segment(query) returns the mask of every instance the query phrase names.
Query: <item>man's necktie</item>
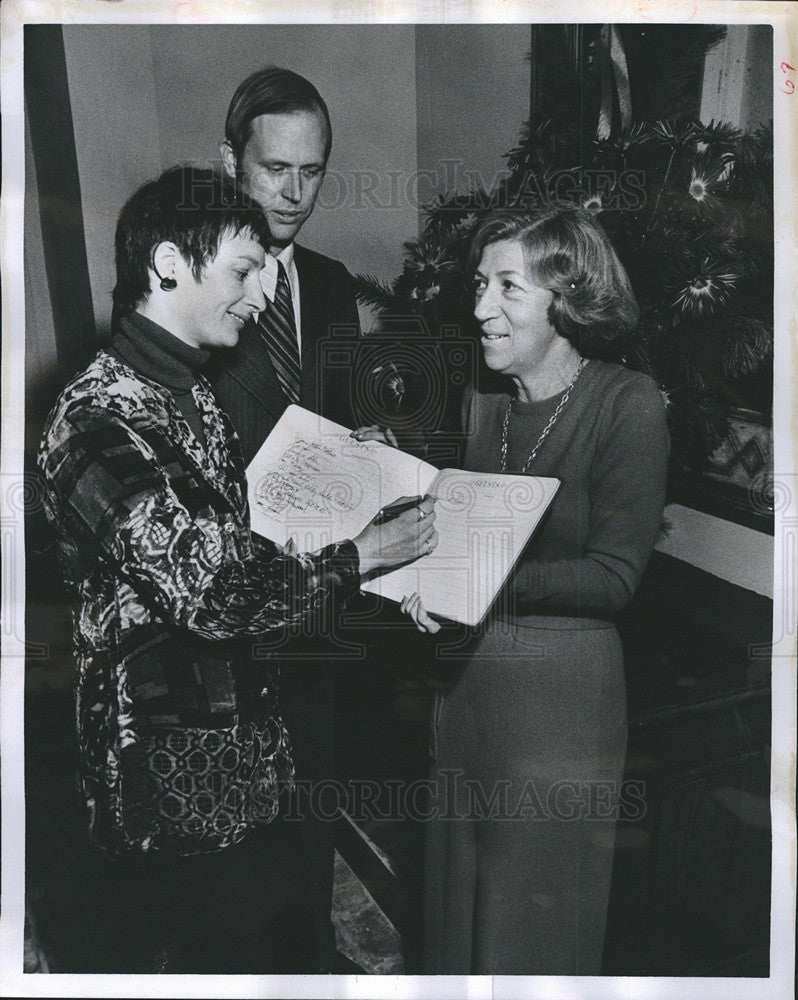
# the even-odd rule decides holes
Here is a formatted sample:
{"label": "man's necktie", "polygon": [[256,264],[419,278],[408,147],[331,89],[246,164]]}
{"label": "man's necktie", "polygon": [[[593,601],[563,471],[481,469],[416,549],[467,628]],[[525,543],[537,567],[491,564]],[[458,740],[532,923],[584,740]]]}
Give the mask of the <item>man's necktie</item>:
{"label": "man's necktie", "polygon": [[259,321],[261,332],[265,339],[274,368],[284,392],[289,401],[295,403],[299,401],[301,380],[301,369],[291,291],[286,272],[282,262],[277,260],[278,274],[274,300],[261,315]]}

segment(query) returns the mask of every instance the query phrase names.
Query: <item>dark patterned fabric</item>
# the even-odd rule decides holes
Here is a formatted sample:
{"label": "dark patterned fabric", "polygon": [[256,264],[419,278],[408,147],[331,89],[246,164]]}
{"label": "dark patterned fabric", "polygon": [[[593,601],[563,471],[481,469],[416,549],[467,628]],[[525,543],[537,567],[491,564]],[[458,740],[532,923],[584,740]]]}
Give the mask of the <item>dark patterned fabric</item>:
{"label": "dark patterned fabric", "polygon": [[240,840],[250,823],[270,820],[276,813],[279,782],[291,781],[292,766],[288,739],[277,709],[277,674],[274,662],[250,661],[248,637],[305,620],[356,591],[360,581],[357,550],[350,541],[327,547],[318,554],[294,557],[250,533],[243,462],[237,439],[205,380],[199,377],[192,392],[203,423],[205,446],[191,431],[169,391],[103,351],[62,393],[46,427],[38,462],[48,487],[47,514],[58,529],[64,570],[78,597],[73,631],[79,670],[77,706],[81,780],[92,836],[110,852],[166,848],[185,853],[219,849]]}

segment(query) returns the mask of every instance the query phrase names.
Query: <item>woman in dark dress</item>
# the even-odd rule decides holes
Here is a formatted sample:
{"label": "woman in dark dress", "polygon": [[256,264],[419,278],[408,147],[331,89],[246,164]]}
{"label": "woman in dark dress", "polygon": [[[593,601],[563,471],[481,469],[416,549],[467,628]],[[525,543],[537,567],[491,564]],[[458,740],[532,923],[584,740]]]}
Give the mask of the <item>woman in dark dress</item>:
{"label": "woman in dark dress", "polygon": [[[487,367],[507,377],[506,393],[466,392],[463,408],[466,469],[559,478],[561,489],[481,632],[454,687],[438,699],[434,715],[433,814],[426,831],[425,914],[425,972],[454,974],[599,974],[612,866],[614,833],[626,746],[626,702],[621,646],[613,620],[633,594],[651,554],[662,519],[669,442],[662,396],[648,376],[599,359],[635,324],[638,311],[628,278],[602,229],[588,212],[552,207],[535,214],[516,211],[498,214],[483,222],[474,239],[476,315]],[[421,627],[438,631],[414,594],[402,605]]]}

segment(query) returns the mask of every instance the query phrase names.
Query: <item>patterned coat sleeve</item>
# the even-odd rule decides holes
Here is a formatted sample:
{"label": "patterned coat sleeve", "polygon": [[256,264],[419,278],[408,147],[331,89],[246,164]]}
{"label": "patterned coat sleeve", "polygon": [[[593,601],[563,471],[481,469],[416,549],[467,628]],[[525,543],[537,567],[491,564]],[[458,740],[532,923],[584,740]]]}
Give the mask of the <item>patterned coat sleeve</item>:
{"label": "patterned coat sleeve", "polygon": [[168,473],[149,444],[130,425],[107,410],[83,403],[72,407],[50,426],[40,463],[49,488],[54,518],[81,554],[113,568],[162,619],[210,639],[225,639],[244,634],[255,634],[300,621],[317,611],[333,593],[343,600],[359,587],[359,553],[351,540],[331,545],[314,555],[288,556],[269,541],[252,546],[247,525],[229,515],[194,519],[173,490]]}

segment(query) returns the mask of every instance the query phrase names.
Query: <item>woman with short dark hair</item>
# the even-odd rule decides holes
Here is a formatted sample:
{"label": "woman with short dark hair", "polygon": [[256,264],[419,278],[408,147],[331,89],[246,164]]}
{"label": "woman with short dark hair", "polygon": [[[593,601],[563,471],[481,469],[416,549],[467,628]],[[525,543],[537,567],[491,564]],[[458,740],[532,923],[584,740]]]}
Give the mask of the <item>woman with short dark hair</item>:
{"label": "woman with short dark hair", "polygon": [[[597,975],[600,969],[612,865],[614,833],[626,746],[626,702],[621,645],[613,619],[632,596],[648,561],[662,520],[669,441],[662,395],[648,376],[606,360],[637,321],[638,310],[627,276],[603,230],[589,213],[575,208],[550,207],[532,211],[506,211],[489,217],[474,236],[475,312],[486,366],[506,379],[504,392],[466,391],[463,406],[466,470],[557,477],[561,488],[475,642],[455,685],[435,702],[431,818],[427,826],[425,888],[425,972],[450,974]],[[403,605],[419,625],[434,633],[438,628],[413,594]]]}
{"label": "woman with short dark hair", "polygon": [[183,166],[141,187],[122,210],[116,236],[118,329],[111,342],[63,391],[47,423],[38,461],[47,487],[47,512],[57,530],[64,567],[78,597],[74,634],[78,666],[77,701],[79,776],[92,839],[113,859],[101,884],[107,903],[94,931],[105,939],[93,971],[231,972],[316,971],[315,936],[294,825],[277,822],[279,791],[293,781],[290,745],[279,715],[274,661],[252,662],[252,638],[287,625],[323,621],[320,613],[358,591],[362,574],[411,560],[437,544],[428,500],[383,526],[369,524],[360,535],[308,555],[251,535],[244,466],[238,440],[200,371],[213,348],[235,345],[242,324],[265,306],[259,275],[264,262],[264,216],[228,178]]}

